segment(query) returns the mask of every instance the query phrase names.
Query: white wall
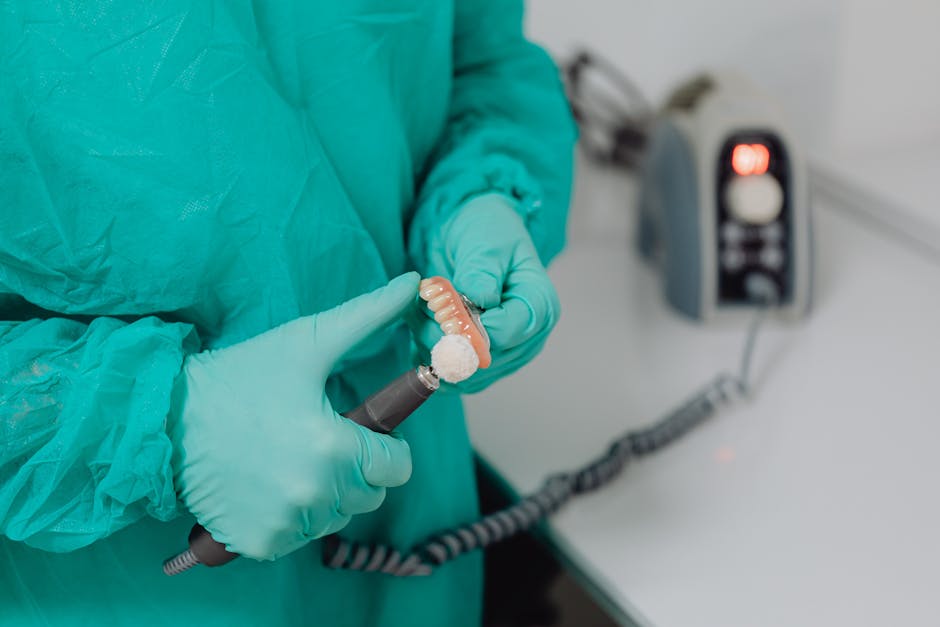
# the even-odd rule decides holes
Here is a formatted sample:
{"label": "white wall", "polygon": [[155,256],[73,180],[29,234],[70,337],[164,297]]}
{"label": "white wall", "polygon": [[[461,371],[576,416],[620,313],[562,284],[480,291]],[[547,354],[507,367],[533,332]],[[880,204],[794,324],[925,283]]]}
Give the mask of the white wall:
{"label": "white wall", "polygon": [[676,82],[700,69],[731,66],[744,72],[781,100],[809,148],[849,150],[940,141],[940,3],[932,0],[795,0],[772,3],[755,0],[673,0],[638,2],[622,0],[531,0],[528,5],[528,34],[561,59],[582,44],[616,62],[657,104]]}

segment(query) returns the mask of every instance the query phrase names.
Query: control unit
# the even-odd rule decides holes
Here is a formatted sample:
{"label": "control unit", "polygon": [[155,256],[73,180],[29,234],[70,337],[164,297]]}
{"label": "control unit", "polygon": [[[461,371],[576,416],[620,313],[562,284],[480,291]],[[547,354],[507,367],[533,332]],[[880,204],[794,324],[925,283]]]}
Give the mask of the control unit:
{"label": "control unit", "polygon": [[774,102],[741,76],[725,73],[700,76],[678,87],[654,122],[642,177],[638,233],[639,250],[662,269],[666,299],[683,314],[703,320],[734,316],[759,304],[767,295],[754,286],[774,284],[779,312],[788,318],[802,317],[809,309],[812,285],[812,246],[806,165]]}

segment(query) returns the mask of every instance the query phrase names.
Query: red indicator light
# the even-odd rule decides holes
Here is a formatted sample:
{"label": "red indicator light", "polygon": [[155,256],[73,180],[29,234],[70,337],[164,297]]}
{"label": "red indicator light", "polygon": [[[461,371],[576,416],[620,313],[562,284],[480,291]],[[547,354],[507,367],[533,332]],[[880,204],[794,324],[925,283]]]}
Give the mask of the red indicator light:
{"label": "red indicator light", "polygon": [[758,175],[766,173],[768,169],[770,156],[768,148],[761,144],[752,144],[751,148],[756,158],[754,164],[754,169],[753,174]]}
{"label": "red indicator light", "polygon": [[761,144],[738,144],[733,149],[731,161],[734,172],[740,176],[757,175],[765,174],[768,170],[770,157],[768,148]]}

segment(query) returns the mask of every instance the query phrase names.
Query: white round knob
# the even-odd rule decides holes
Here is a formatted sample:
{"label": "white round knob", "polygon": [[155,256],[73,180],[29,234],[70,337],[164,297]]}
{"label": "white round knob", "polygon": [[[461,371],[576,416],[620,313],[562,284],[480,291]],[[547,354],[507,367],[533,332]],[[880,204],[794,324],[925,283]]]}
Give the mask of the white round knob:
{"label": "white round knob", "polygon": [[767,224],[775,220],[781,212],[783,204],[783,190],[774,176],[766,175],[734,176],[727,185],[725,192],[725,199],[728,207],[735,218],[748,224]]}

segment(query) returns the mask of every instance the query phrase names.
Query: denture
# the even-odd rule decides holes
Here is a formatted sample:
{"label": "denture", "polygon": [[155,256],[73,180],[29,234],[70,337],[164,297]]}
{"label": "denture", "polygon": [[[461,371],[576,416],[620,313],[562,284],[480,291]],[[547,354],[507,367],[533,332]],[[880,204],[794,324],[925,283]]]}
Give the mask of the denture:
{"label": "denture", "polygon": [[479,358],[479,368],[487,368],[491,362],[489,339],[480,321],[481,310],[455,289],[448,279],[438,276],[423,279],[419,285],[419,296],[427,302],[428,307],[434,314],[434,318],[446,335],[462,335],[468,340]]}

